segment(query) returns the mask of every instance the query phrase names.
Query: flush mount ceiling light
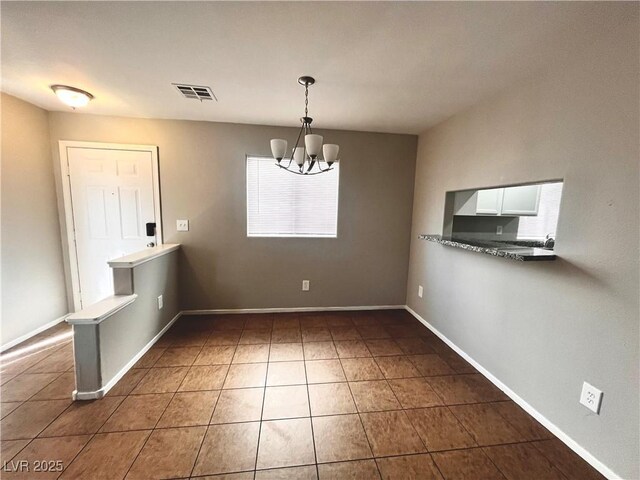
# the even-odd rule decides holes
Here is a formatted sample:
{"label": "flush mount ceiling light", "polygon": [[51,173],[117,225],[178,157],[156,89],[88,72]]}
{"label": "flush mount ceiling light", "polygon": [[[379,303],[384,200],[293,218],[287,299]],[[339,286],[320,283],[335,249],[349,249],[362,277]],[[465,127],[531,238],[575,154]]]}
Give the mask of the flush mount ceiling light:
{"label": "flush mount ceiling light", "polygon": [[[315,83],[315,79],[309,76],[303,76],[298,79],[298,83],[305,87],[305,114],[300,119],[302,126],[295,144],[288,159],[286,157],[288,142],[283,139],[271,139],[271,145],[272,155],[277,162],[277,166],[292,173],[300,175],[312,175],[326,172],[332,170],[332,165],[338,161],[339,146],[335,144],[323,144],[323,136],[312,133],[311,124],[313,119],[308,116],[308,88]],[[304,132],[304,139],[303,146],[297,146]],[[320,149],[323,153],[324,159],[320,158]],[[322,162],[326,165],[323,169]]]}
{"label": "flush mount ceiling light", "polygon": [[94,97],[93,95],[86,91],[73,87],[65,85],[52,85],[50,87],[61,101],[74,109],[78,107],[86,106]]}

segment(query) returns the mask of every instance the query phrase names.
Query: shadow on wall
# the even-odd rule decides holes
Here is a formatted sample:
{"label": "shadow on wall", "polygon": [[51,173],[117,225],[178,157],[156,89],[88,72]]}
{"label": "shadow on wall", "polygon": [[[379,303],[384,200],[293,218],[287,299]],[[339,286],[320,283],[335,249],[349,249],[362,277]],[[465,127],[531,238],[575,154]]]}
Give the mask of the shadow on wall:
{"label": "shadow on wall", "polygon": [[[215,260],[216,256],[214,251],[200,252],[200,258],[205,253],[209,264],[208,268],[203,269],[200,263],[196,268],[191,262],[189,253],[197,248],[183,244],[180,251],[179,266],[179,278],[180,306],[181,310],[204,309],[216,308],[213,296],[204,285],[210,285],[212,282],[208,279],[203,279],[199,278],[199,274],[206,273],[207,277],[215,277]],[[206,305],[187,305],[187,298],[207,299]],[[224,295],[230,295],[230,292],[225,292]]]}
{"label": "shadow on wall", "polygon": [[540,269],[541,271],[546,270],[564,278],[569,283],[586,282],[592,286],[596,286],[608,291],[614,290],[607,282],[603,281],[603,276],[595,269],[584,268],[578,264],[571,262],[561,257],[556,257],[555,262],[547,262],[545,266],[541,264],[535,265],[527,265],[527,267],[536,268]]}

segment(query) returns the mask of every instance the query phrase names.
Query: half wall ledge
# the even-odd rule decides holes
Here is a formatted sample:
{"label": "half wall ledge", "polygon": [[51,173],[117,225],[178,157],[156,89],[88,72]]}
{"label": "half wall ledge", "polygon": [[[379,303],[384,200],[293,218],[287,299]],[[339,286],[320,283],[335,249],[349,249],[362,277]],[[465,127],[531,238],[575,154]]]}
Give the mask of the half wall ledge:
{"label": "half wall ledge", "polygon": [[114,282],[114,295],[69,316],[66,321],[73,326],[73,340],[75,363],[76,389],[71,396],[76,400],[89,400],[103,397],[163,335],[179,317],[178,278],[178,257],[179,244],[169,244],[151,248],[110,261]]}

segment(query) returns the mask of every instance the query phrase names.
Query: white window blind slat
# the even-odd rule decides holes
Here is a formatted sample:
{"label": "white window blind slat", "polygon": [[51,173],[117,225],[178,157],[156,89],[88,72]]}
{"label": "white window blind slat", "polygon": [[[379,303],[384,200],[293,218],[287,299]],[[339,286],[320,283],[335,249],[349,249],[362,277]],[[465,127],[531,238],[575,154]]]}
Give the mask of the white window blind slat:
{"label": "white window blind slat", "polygon": [[337,237],[337,225],[339,174],[339,164],[334,164],[333,170],[324,174],[306,176],[294,175],[275,166],[273,158],[257,157],[247,157],[247,236],[284,237]]}

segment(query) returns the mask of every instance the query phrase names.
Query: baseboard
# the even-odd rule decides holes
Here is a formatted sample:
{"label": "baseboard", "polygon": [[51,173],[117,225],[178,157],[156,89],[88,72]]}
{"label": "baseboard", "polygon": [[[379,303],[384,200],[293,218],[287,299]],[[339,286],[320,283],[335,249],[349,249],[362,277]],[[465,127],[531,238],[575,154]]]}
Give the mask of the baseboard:
{"label": "baseboard", "polygon": [[567,446],[608,479],[621,479],[616,473],[596,458],[589,452],[553,423],[545,417],[533,407],[476,361],[407,305],[406,304],[405,309],[463,358],[473,366],[484,376],[539,422]]}
{"label": "baseboard", "polygon": [[95,391],[83,392],[74,391],[72,395],[74,400],[92,400],[104,397],[108,392],[137,362],[162,336],[182,315],[183,313],[179,312],[171,321],[140,350],[136,356],[125,365],[107,384],[100,389]]}
{"label": "baseboard", "polygon": [[21,343],[42,332],[64,321],[70,314],[66,314],[46,324],[39,327],[34,330],[11,341],[1,346],[0,347],[0,352],[3,352]]}
{"label": "baseboard", "polygon": [[240,309],[212,309],[186,310],[182,311],[182,315],[231,314],[262,313],[278,313],[301,312],[344,311],[375,310],[405,309],[405,305],[380,305],[378,306],[347,306],[325,307],[303,307],[281,308],[262,308]]}

